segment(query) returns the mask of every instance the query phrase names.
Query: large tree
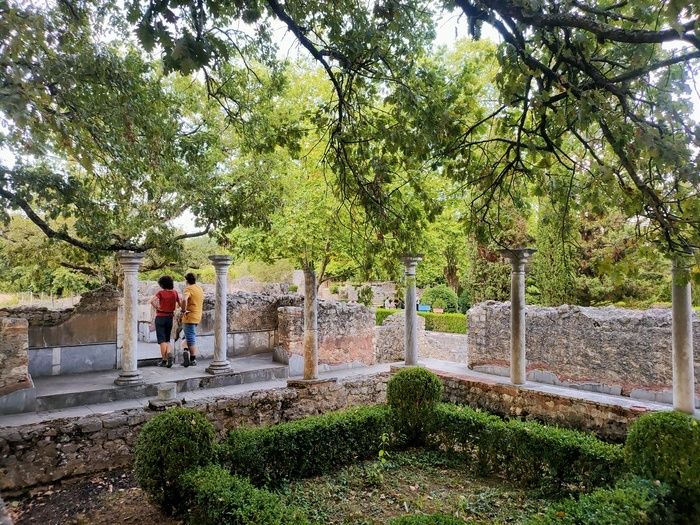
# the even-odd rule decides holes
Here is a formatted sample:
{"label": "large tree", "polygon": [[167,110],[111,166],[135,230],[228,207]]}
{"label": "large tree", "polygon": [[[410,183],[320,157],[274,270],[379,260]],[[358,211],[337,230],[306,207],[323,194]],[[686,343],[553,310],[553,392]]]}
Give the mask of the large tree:
{"label": "large tree", "polygon": [[[452,175],[481,190],[475,193],[474,210],[480,220],[489,220],[488,209],[511,197],[509,188],[523,177],[543,186],[547,163],[557,162],[582,184],[597,178],[623,188],[624,206],[649,219],[663,245],[670,251],[686,251],[700,244],[698,184],[697,131],[690,121],[690,85],[700,57],[700,39],[697,35],[699,2],[662,2],[647,0],[612,3],[602,0],[543,0],[535,3],[518,0],[458,0],[445,2],[444,8],[462,12],[473,35],[478,38],[483,23],[492,26],[500,36],[500,101],[482,118],[465,113],[459,120],[439,118],[452,114],[449,100],[435,100],[434,83],[419,61],[432,36],[431,2],[414,0],[370,2],[309,2],[195,0],[147,2],[134,1],[132,10],[143,42],[161,44],[169,68],[214,67],[234,55],[244,61],[250,44],[269,53],[269,28],[272,23],[283,23],[326,72],[334,91],[324,113],[331,140],[328,152],[345,195],[359,196],[371,215],[392,228],[394,216],[403,217],[401,200],[392,198],[383,161],[396,153],[387,149],[387,135],[402,125],[400,143],[437,163],[450,159]],[[380,118],[371,109],[375,95],[403,98],[392,119]],[[586,154],[573,157],[564,146],[567,136],[580,143]],[[488,155],[487,170],[475,172],[471,165],[475,153]],[[242,20],[256,29],[256,34],[231,30]]]}

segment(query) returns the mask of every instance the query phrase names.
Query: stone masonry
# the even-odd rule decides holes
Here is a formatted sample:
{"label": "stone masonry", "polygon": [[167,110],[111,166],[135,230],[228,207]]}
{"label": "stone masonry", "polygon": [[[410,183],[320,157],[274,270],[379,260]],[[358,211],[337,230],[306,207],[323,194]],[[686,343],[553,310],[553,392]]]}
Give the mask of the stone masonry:
{"label": "stone masonry", "polygon": [[[136,408],[112,413],[59,419],[17,427],[0,428],[0,492],[14,493],[31,486],[50,483],[68,477],[102,471],[131,464],[134,443],[142,425],[157,413],[143,408]],[[220,437],[224,436],[227,430],[240,426],[273,424],[354,406],[381,403],[385,401],[387,372],[373,375],[356,376],[339,381],[328,381],[299,388],[279,388],[243,392],[232,396],[206,398],[185,405],[203,412],[216,428]]]}
{"label": "stone masonry", "polygon": [[[328,301],[318,301],[319,350],[319,369],[324,370],[340,365],[370,365],[375,363],[374,342],[374,313],[363,305]],[[278,361],[290,364],[290,375],[295,375],[299,362],[303,363],[303,306],[283,306],[278,309],[278,347],[275,354]]]}
{"label": "stone masonry", "polygon": [[[634,310],[610,307],[595,308],[564,305],[560,307],[526,307],[526,341],[528,378],[570,386],[583,386],[587,389],[666,402],[672,385],[671,309]],[[509,365],[510,347],[510,304],[490,301],[473,306],[469,311],[469,367],[476,370],[498,372]],[[694,314],[693,326],[696,377],[700,377],[700,319]],[[700,394],[700,381],[696,388]]]}
{"label": "stone masonry", "polygon": [[0,371],[0,397],[22,389],[29,388],[33,386],[28,370],[28,356],[27,349],[28,345],[27,332],[28,323],[26,319],[8,318],[0,318]]}

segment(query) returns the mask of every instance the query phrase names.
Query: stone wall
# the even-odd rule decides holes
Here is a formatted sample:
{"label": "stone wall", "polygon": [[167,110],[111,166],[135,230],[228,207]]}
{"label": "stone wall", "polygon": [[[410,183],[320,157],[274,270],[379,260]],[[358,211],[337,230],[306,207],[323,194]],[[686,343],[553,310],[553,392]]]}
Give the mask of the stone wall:
{"label": "stone wall", "polygon": [[[363,305],[319,300],[318,307],[319,371],[328,370],[338,366],[369,365],[375,363],[374,338],[375,321],[373,312]],[[303,306],[283,306],[278,309],[278,347],[274,356],[279,362],[289,363],[291,376],[303,372]]]}
{"label": "stone wall", "polygon": [[[132,460],[133,445],[140,429],[156,413],[140,408],[107,414],[59,419],[42,423],[0,429],[0,492],[13,493],[35,485],[46,484],[65,478],[129,465]],[[387,374],[377,374],[372,376],[358,376],[336,382],[325,382],[298,388],[282,388],[244,392],[233,396],[195,401],[186,406],[202,411],[213,424],[222,438],[228,429],[244,425],[262,425],[282,422],[353,406],[385,402]]]}
{"label": "stone wall", "polygon": [[27,332],[28,322],[24,319],[10,318],[0,318],[0,397],[5,396],[19,390],[33,387],[28,370],[28,345]]}
{"label": "stone wall", "polygon": [[[565,305],[557,308],[528,306],[526,310],[526,339],[528,379],[532,379],[616,394],[630,395],[651,400],[666,401],[672,386],[671,309],[634,310],[610,307],[596,308]],[[510,303],[488,302],[476,305],[469,310],[469,365],[472,369],[501,373],[509,365],[510,351]],[[695,313],[693,323],[696,377],[700,377],[700,320]],[[697,387],[700,394],[700,381]]]}

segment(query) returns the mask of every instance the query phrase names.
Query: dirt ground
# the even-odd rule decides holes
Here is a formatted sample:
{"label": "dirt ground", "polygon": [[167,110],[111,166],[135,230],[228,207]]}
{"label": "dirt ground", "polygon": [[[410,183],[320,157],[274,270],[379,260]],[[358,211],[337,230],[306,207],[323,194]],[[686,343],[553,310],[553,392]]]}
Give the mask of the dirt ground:
{"label": "dirt ground", "polygon": [[58,484],[35,489],[26,496],[19,498],[6,498],[5,502],[11,517],[16,525],[108,525],[121,524],[180,525],[179,521],[163,515],[159,509],[149,503],[135,481],[131,472],[127,470],[116,470],[110,472],[71,479]]}

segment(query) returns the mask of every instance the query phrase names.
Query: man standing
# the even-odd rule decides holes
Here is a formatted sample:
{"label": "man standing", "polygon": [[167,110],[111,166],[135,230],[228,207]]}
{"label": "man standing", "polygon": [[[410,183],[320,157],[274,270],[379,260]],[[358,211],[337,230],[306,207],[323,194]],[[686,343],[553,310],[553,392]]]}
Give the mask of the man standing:
{"label": "man standing", "polygon": [[183,292],[183,297],[181,307],[184,313],[182,320],[187,347],[183,352],[183,364],[185,367],[192,366],[196,366],[196,340],[195,329],[200,322],[202,315],[204,294],[202,288],[196,284],[196,279],[194,273],[189,273],[184,276],[187,284]]}

